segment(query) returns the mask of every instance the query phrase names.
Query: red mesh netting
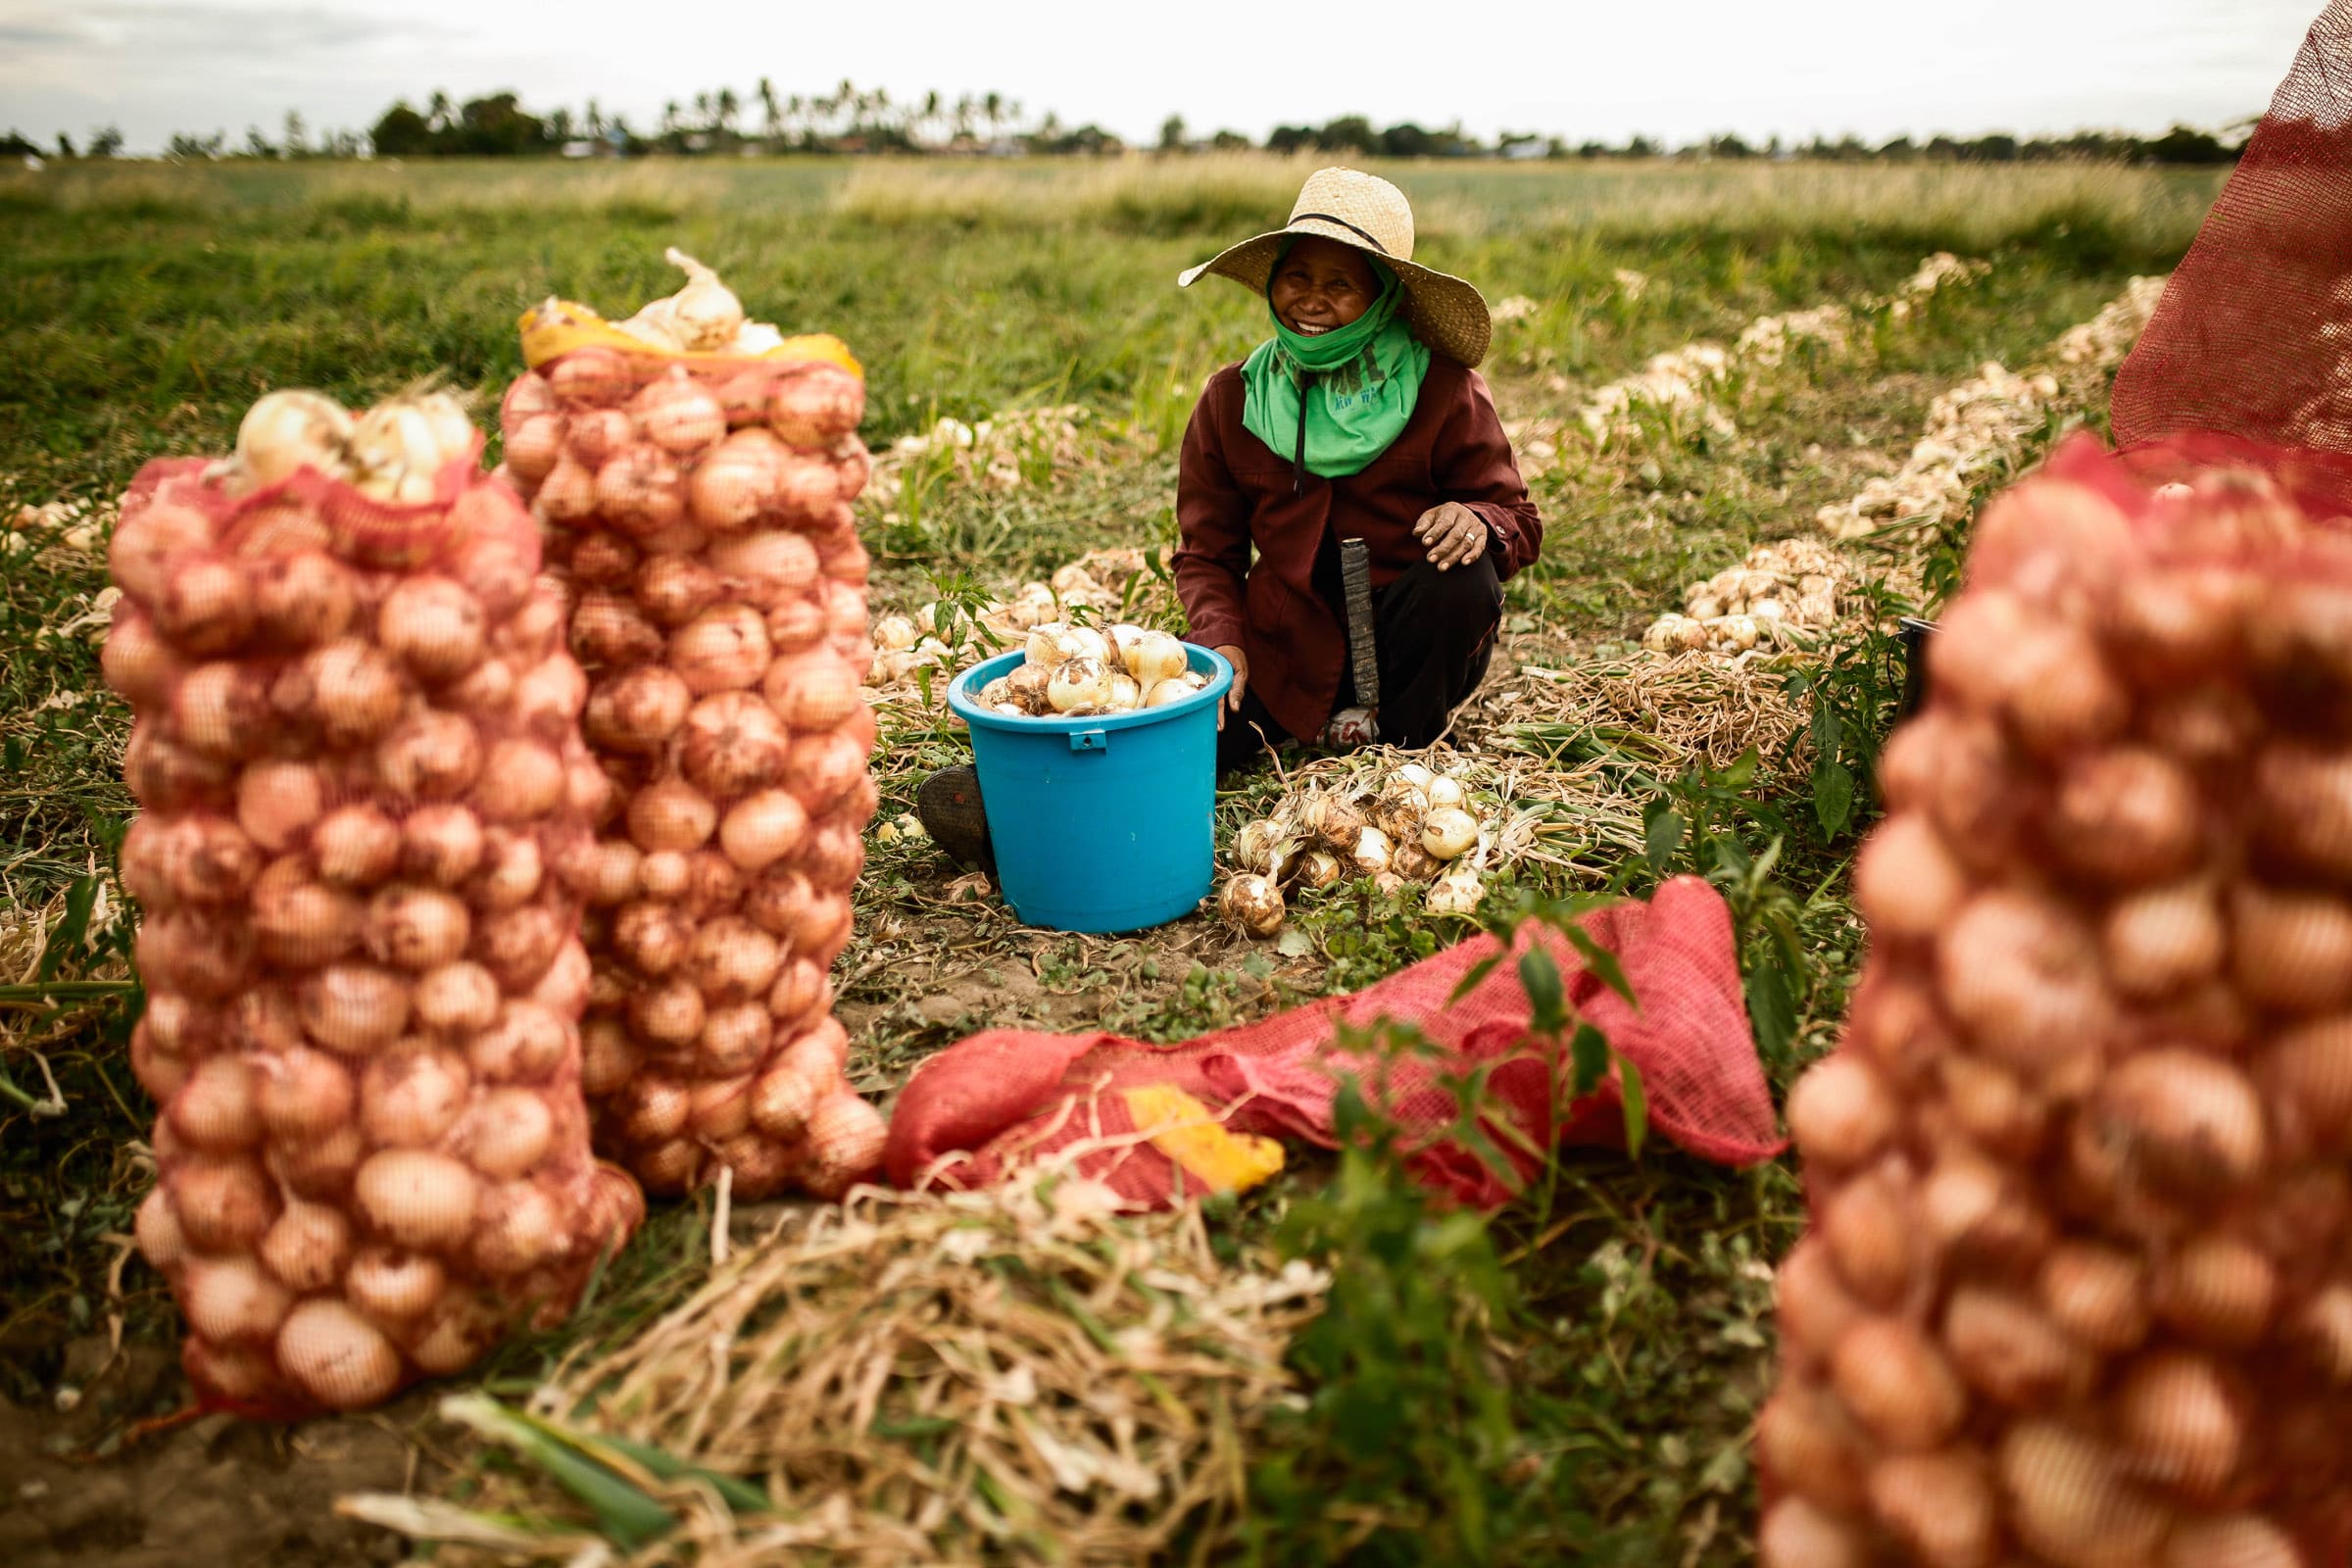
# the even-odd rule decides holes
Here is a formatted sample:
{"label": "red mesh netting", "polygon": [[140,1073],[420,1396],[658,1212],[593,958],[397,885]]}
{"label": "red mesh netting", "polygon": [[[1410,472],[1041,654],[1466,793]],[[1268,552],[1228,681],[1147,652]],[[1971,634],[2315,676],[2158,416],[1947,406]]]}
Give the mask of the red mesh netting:
{"label": "red mesh netting", "polygon": [[2189,431],[2218,432],[2278,445],[2352,451],[2352,0],[2337,0],[2320,18],[2135,348],[2119,371],[2111,405],[2115,439],[2126,447]]}
{"label": "red mesh netting", "polygon": [[[1168,1203],[1185,1174],[1154,1147],[1119,1144],[1135,1128],[1117,1089],[1171,1084],[1222,1112],[1230,1130],[1334,1146],[1333,1098],[1342,1075],[1354,1075],[1369,1101],[1403,1128],[1416,1176],[1435,1189],[1482,1206],[1503,1202],[1511,1193],[1475,1154],[1441,1134],[1459,1118],[1455,1096],[1440,1080],[1491,1067],[1482,1114],[1489,1126],[1515,1132],[1494,1139],[1526,1178],[1536,1167],[1524,1145],[1618,1144],[1623,1129],[1616,1078],[1557,1110],[1562,1064],[1528,1037],[1530,1006],[1511,963],[1500,964],[1456,1004],[1447,1002],[1458,982],[1497,945],[1480,936],[1359,992],[1175,1046],[1157,1047],[1106,1034],[1066,1037],[1013,1030],[987,1030],[931,1057],[914,1073],[894,1108],[885,1169],[903,1187],[930,1179],[966,1187],[995,1181],[1010,1162],[1097,1139],[1107,1145],[1080,1164],[1136,1203]],[[1569,1001],[1643,1077],[1650,1124],[1690,1152],[1732,1164],[1767,1159],[1782,1147],[1744,1010],[1728,908],[1711,886],[1690,877],[1667,882],[1649,904],[1626,903],[1594,912],[1583,924],[1617,958],[1641,1005],[1636,1009],[1590,972],[1558,934],[1531,923],[1519,943],[1543,943],[1566,978]],[[1338,1025],[1367,1028],[1383,1018],[1420,1029],[1438,1054],[1375,1059],[1337,1049]]]}
{"label": "red mesh netting", "polygon": [[105,673],[135,714],[123,769],[142,809],[121,848],[122,880],[145,913],[135,950],[147,1004],[130,1042],[133,1069],[162,1111],[152,1136],[160,1182],[138,1213],[141,1250],[167,1276],[192,1329],[182,1356],[201,1400],[265,1414],[374,1404],[414,1378],[460,1371],[515,1323],[561,1320],[604,1248],[622,1239],[643,1209],[633,1182],[591,1161],[576,1029],[591,982],[577,933],[589,805],[606,787],[577,728],[586,680],[562,646],[562,609],[522,506],[470,456],[442,468],[429,503],[388,506],[309,469],[243,497],[207,478],[200,459],[150,463],[127,495],[109,562],[122,594],[104,654]]}
{"label": "red mesh netting", "polygon": [[2252,1564],[2338,1568],[2352,1556],[2352,536],[2323,493],[2342,460],[2201,435],[2115,460],[2082,435],[1986,508],[1975,526],[1966,578],[1931,644],[1931,700],[1885,748],[1878,772],[1888,813],[1858,856],[1852,884],[1870,946],[1840,1045],[1789,1092],[1811,1225],[1778,1273],[1781,1381],[1757,1427],[1762,1563]]}
{"label": "red mesh netting", "polygon": [[680,1193],[728,1171],[736,1194],[757,1199],[793,1187],[835,1197],[875,1165],[883,1139],[881,1115],[846,1086],[847,1035],[833,1017],[829,967],[851,938],[851,896],[878,793],[866,767],[877,730],[858,689],[868,660],[866,562],[851,507],[870,468],[855,431],[864,409],[862,380],[835,363],[630,354],[591,345],[557,355],[513,383],[502,410],[507,466],[546,527],[552,568],[569,589],[569,643],[590,675],[585,733],[613,788],[596,821],[600,839],[584,935],[597,968],[585,1030],[584,1079],[599,1145],[658,1193]]}

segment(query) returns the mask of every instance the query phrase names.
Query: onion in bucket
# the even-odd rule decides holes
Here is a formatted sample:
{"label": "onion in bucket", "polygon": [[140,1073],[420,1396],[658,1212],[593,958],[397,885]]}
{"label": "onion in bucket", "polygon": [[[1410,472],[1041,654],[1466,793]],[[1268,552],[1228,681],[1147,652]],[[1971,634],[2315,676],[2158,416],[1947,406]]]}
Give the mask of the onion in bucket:
{"label": "onion in bucket", "polygon": [[[565,1311],[602,1251],[621,1240],[578,1113],[578,998],[546,1000],[585,966],[573,940],[580,901],[544,874],[591,846],[588,822],[564,786],[568,769],[594,766],[577,729],[579,672],[557,648],[553,590],[536,588],[537,529],[511,490],[478,470],[472,425],[446,396],[398,399],[356,421],[317,394],[271,394],[246,419],[235,464],[161,460],[134,480],[119,535],[122,653],[107,662],[146,733],[209,764],[200,789],[189,761],[156,767],[143,752],[129,771],[144,810],[123,841],[123,880],[145,906],[139,960],[148,1000],[131,1059],[161,1109],[154,1140],[160,1182],[139,1209],[139,1246],[172,1284],[190,1324],[182,1358],[202,1399],[272,1416],[371,1405],[419,1377],[461,1370],[522,1317]],[[550,1241],[524,1271],[482,1250],[478,1192],[519,1179],[541,1197]],[[446,1300],[502,1302],[461,1347],[425,1341]]]}
{"label": "onion in bucket", "polygon": [[1936,633],[1931,702],[1885,752],[1889,815],[1862,851],[1855,882],[1873,942],[1842,1045],[1800,1076],[1788,1102],[1814,1227],[1780,1270],[1784,1377],[1759,1433],[1764,1560],[1988,1568],[1997,1563],[2312,1566],[2352,1552],[2352,1467],[2338,1434],[2352,1406],[2351,1179],[2352,866],[2336,836],[2346,772],[2314,739],[2352,695],[2345,613],[2351,565],[2336,535],[2258,475],[2208,473],[2160,504],[2120,465],[2080,444],[1993,502],[1979,522],[1966,585]]}
{"label": "onion in bucket", "polygon": [[[588,347],[558,354],[512,385],[506,407],[556,421],[559,444],[612,450],[585,504],[556,488],[561,466],[521,485],[548,530],[554,568],[578,590],[567,632],[588,672],[585,730],[614,793],[579,880],[590,903],[592,1113],[598,1142],[657,1192],[679,1193],[730,1171],[733,1194],[753,1199],[795,1188],[833,1197],[871,1171],[878,1156],[870,1106],[821,1119],[841,1136],[813,1137],[811,1113],[850,1095],[839,1062],[802,1043],[838,1034],[824,974],[850,936],[849,896],[877,796],[865,769],[875,731],[858,685],[870,655],[863,564],[850,506],[869,466],[854,432],[864,404],[859,377],[829,361],[744,353],[742,303],[700,262],[672,251],[688,286],[622,324],[644,347],[595,366],[596,399],[566,399]],[[683,512],[655,517],[639,475],[674,474]],[[624,462],[632,484],[607,486],[603,476]]]}

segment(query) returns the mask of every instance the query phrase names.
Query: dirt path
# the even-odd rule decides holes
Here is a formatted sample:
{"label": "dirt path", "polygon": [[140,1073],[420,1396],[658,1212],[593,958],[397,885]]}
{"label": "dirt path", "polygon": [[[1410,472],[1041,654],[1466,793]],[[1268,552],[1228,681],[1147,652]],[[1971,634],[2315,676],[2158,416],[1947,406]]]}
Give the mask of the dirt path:
{"label": "dirt path", "polygon": [[[102,1340],[69,1348],[66,1410],[0,1402],[0,1563],[17,1568],[328,1568],[402,1561],[405,1544],[383,1531],[336,1518],[334,1497],[359,1490],[400,1490],[416,1460],[403,1435],[430,1410],[430,1391],[369,1416],[274,1427],[216,1414],[116,1447],[108,1442],[137,1413],[165,1404],[185,1388],[171,1350],[160,1346],[132,1346],[87,1383],[74,1382],[75,1367],[98,1368],[106,1356]],[[85,1457],[93,1445],[113,1449],[102,1457]]]}

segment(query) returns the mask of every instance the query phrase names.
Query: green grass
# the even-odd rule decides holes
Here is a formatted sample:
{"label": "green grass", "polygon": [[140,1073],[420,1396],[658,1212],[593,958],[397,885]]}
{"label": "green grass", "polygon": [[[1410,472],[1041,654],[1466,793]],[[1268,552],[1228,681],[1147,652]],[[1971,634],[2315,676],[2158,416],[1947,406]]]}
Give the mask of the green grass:
{"label": "green grass", "polygon": [[[1173,289],[1175,271],[1283,213],[1299,170],[1264,161],[1194,168],[834,166],[232,168],[1,178],[0,506],[112,495],[152,456],[220,451],[259,391],[307,383],[359,403],[430,373],[493,399],[519,368],[514,318],[551,291],[622,313],[675,281],[659,257],[673,242],[717,266],[762,318],[844,335],[870,368],[869,442],[1027,403],[1078,402],[1133,435],[1102,462],[1006,495],[945,485],[872,530],[884,602],[918,602],[933,572],[1008,585],[1098,546],[1170,538],[1174,441],[1202,376],[1254,342],[1263,318],[1236,288]],[[1754,314],[1885,294],[1938,247],[1992,261],[1983,282],[1939,294],[1905,323],[1871,318],[1851,355],[1804,355],[1724,389],[1738,440],[1667,428],[1542,478],[1545,558],[1511,586],[1509,613],[1562,659],[1637,631],[1679,588],[1857,488],[1864,453],[1901,458],[1932,396],[1990,358],[2013,367],[2186,244],[2212,179],[2140,172],[1573,167],[1394,170],[1424,209],[1422,259],[1539,308],[1499,329],[1488,372],[1507,418],[1570,415],[1584,391],[1697,336],[1728,340]],[[1415,1506],[1484,1509],[1552,1543],[1543,1561],[1740,1563],[1754,1505],[1740,1439],[1769,1378],[1768,1262],[1800,1221],[1788,1166],[1727,1173],[1655,1148],[1642,1158],[1565,1155],[1549,1195],[1468,1231],[1371,1176],[1334,1187],[1329,1162],[1307,1162],[1229,1216],[1232,1243],[1349,1256],[1349,1225],[1426,1267],[1396,1298],[1424,1335],[1477,1330],[1459,1369],[1465,1427],[1417,1430],[1406,1451],[1450,1476]],[[0,1094],[0,1391],[39,1398],[67,1339],[104,1320],[107,1269],[144,1179],[124,1151],[151,1114],[121,1054],[126,1006],[43,987],[118,970],[127,923],[90,906],[131,807],[117,773],[126,717],[99,683],[89,610],[104,564],[48,532],[0,538],[0,975],[7,1082]],[[1202,967],[1159,937],[1107,942],[995,934],[971,1011],[942,1012],[932,972],[902,961],[904,933],[946,922],[938,866],[919,849],[875,854],[843,989],[867,1020],[857,1064],[860,1087],[881,1089],[968,1026],[1024,1020],[1175,1040],[1401,966],[1442,934],[1410,912],[1329,904],[1298,917],[1334,962]],[[1791,1016],[1764,1040],[1775,1088],[1834,1031],[1861,946],[1841,886],[1853,834],[1821,832],[1799,774],[1767,758],[1748,780],[1686,780],[1675,807],[1702,826],[1671,853],[1603,869],[1636,893],[1672,868],[1716,876],[1748,919],[1743,959],[1792,976]],[[700,1216],[686,1208],[656,1219],[581,1327],[505,1350],[488,1375],[518,1387],[579,1334],[624,1334],[699,1274]],[[1254,1560],[1302,1561],[1340,1438],[1307,1419],[1263,1466]],[[1334,1399],[1412,1348],[1324,1341],[1310,1354]],[[123,1276],[132,1334],[176,1332],[151,1273],[135,1261]],[[956,743],[939,731],[886,734],[896,760],[947,760]],[[65,1093],[67,1115],[37,1117],[20,1102],[46,1094],[35,1047]],[[1453,1561],[1529,1560],[1456,1533]],[[1435,1561],[1398,1536],[1358,1561]],[[1621,268],[1649,276],[1638,299],[1614,281]]]}

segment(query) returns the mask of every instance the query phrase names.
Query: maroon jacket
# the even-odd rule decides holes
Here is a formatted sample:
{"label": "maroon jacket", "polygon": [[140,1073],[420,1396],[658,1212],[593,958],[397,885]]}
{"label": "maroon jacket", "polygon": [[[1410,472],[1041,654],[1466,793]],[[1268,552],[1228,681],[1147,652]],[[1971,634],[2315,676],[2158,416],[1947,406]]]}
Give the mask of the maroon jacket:
{"label": "maroon jacket", "polygon": [[1427,557],[1411,530],[1424,513],[1446,501],[1465,503],[1488,522],[1491,563],[1504,579],[1537,558],[1543,531],[1486,384],[1478,372],[1433,353],[1412,418],[1388,449],[1357,474],[1332,479],[1308,473],[1296,495],[1292,463],[1243,427],[1244,386],[1237,364],[1211,376],[1192,416],[1181,453],[1177,498],[1180,544],[1173,558],[1175,581],[1196,644],[1242,646],[1250,661],[1250,685],[1288,733],[1312,737],[1330,716],[1348,657],[1344,621],[1309,581],[1325,530],[1368,542],[1375,589]]}

